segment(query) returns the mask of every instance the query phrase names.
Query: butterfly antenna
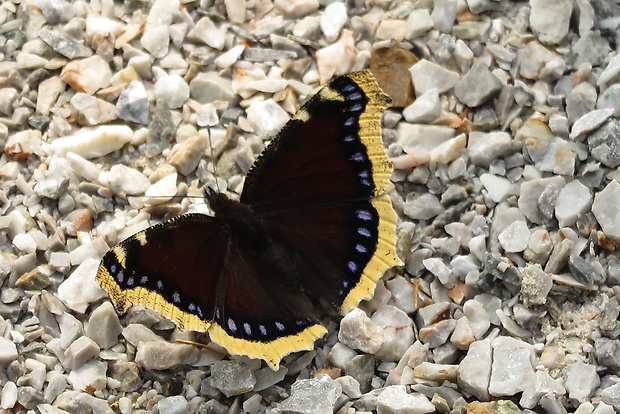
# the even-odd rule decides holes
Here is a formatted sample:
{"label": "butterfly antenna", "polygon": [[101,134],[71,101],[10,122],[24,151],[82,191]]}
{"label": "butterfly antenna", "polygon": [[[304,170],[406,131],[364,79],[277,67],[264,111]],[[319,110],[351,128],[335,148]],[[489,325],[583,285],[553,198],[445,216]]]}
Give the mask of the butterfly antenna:
{"label": "butterfly antenna", "polygon": [[217,166],[215,154],[213,144],[212,146],[211,134],[209,133],[208,139],[211,156],[213,168],[212,174],[213,174],[215,182],[215,186],[218,193],[221,193],[218,180],[217,177]]}

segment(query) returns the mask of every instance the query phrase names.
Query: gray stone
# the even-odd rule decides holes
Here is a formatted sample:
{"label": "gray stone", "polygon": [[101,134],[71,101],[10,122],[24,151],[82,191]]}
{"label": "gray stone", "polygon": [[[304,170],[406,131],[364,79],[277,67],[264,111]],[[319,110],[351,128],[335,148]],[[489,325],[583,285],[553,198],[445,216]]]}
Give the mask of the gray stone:
{"label": "gray stone", "polygon": [[46,20],[48,25],[54,25],[60,23],[67,23],[75,14],[75,9],[73,3],[62,0],[41,0],[36,2],[36,6],[41,12]]}
{"label": "gray stone", "polygon": [[587,82],[582,82],[573,88],[566,100],[566,111],[570,122],[573,123],[581,117],[595,108],[597,97],[597,92],[595,86]]}
{"label": "gray stone", "polygon": [[157,402],[156,406],[160,414],[183,414],[188,412],[188,402],[184,396],[180,395],[173,395],[162,399]]}
{"label": "gray stone", "polygon": [[214,399],[208,401],[202,405],[196,410],[196,414],[225,414],[229,413],[229,407],[224,405],[218,401]]}
{"label": "gray stone", "polygon": [[190,96],[194,99],[203,104],[216,102],[218,101],[231,102],[235,95],[232,89],[232,84],[230,79],[222,77],[214,72],[209,72],[207,73],[199,73],[190,83]]}
{"label": "gray stone", "polygon": [[471,162],[476,165],[489,166],[495,160],[521,150],[522,146],[520,142],[513,141],[508,133],[504,132],[492,132],[488,133],[477,131],[472,131],[469,135],[467,146]]}
{"label": "gray stone", "polygon": [[550,214],[553,214],[556,196],[555,198],[543,197],[543,194],[555,194],[559,192],[565,184],[565,179],[560,176],[553,176],[548,178],[534,179],[521,184],[520,192],[520,196],[518,200],[518,206],[521,212],[532,222],[538,224],[542,224],[545,219],[550,217],[543,212],[550,209]]}
{"label": "gray stone", "polygon": [[176,126],[172,119],[172,113],[164,101],[159,101],[156,106],[152,119],[149,125],[149,134],[147,138],[146,150],[146,154],[148,157],[152,157],[161,153],[165,149],[169,147],[176,130]]}
{"label": "gray stone", "polygon": [[142,385],[142,381],[138,367],[136,363],[128,361],[117,360],[110,363],[109,376],[120,382],[119,391],[129,392],[136,391]]}
{"label": "gray stone", "polygon": [[531,11],[530,12],[530,26],[533,32],[542,43],[551,44],[559,43],[565,37],[568,32],[570,19],[573,8],[573,0],[530,0]]}
{"label": "gray stone", "polygon": [[243,54],[244,61],[261,63],[268,62],[275,62],[281,59],[293,59],[297,58],[298,53],[294,51],[286,50],[281,50],[266,48],[246,48]]}
{"label": "gray stone", "polygon": [[359,382],[361,392],[364,393],[370,391],[371,383],[374,376],[375,360],[374,355],[357,355],[345,364],[344,370],[345,374],[350,376]]}
{"label": "gray stone", "polygon": [[457,8],[458,0],[438,0],[434,1],[432,13],[430,15],[434,28],[444,33],[448,33],[452,32],[453,25],[457,14]]}
{"label": "gray stone", "polygon": [[489,393],[493,396],[510,396],[520,392],[524,391],[529,384],[534,378],[534,369],[533,364],[535,355],[533,346],[527,343],[511,337],[506,337],[500,336],[493,340],[492,344],[493,350],[493,359],[490,382],[489,383]]}
{"label": "gray stone", "polygon": [[86,336],[82,336],[75,341],[65,350],[65,358],[62,365],[69,370],[73,370],[83,365],[92,358],[99,353],[100,349],[98,345],[90,338]]}
{"label": "gray stone", "polygon": [[608,40],[596,33],[589,31],[581,36],[573,45],[570,52],[565,55],[565,59],[568,65],[573,68],[585,63],[594,66],[598,66],[602,64],[611,51]]}
{"label": "gray stone", "polygon": [[409,70],[411,74],[416,96],[420,96],[425,92],[431,89],[436,89],[440,94],[449,90],[456,85],[460,78],[458,73],[448,70],[440,66],[425,59],[423,59],[412,66]]}
{"label": "gray stone", "polygon": [[616,243],[620,245],[620,184],[613,179],[604,189],[595,195],[594,202],[592,206],[592,212],[596,218],[606,236]]}
{"label": "gray stone", "polygon": [[460,363],[457,378],[458,383],[461,388],[466,391],[485,401],[489,399],[488,386],[490,381],[492,357],[491,342],[488,338],[481,341],[473,342],[470,346],[467,354]]}
{"label": "gray stone", "polygon": [[611,168],[617,168],[620,164],[620,119],[612,118],[597,130],[588,136],[587,141],[590,152],[593,158]]}
{"label": "gray stone", "polygon": [[619,112],[620,108],[620,82],[615,84],[611,85],[600,94],[597,101],[596,107],[599,109],[609,108]]}
{"label": "gray stone", "polygon": [[407,200],[403,210],[404,214],[415,220],[428,220],[438,215],[444,211],[444,208],[435,195],[429,193],[425,193],[409,200]]}
{"label": "gray stone", "polygon": [[214,363],[211,372],[211,385],[229,397],[242,394],[253,390],[256,383],[256,379],[249,367],[241,362],[234,360],[227,360],[225,361],[218,361]]}
{"label": "gray stone", "polygon": [[107,414],[115,414],[115,412],[109,407],[108,402],[104,399],[97,398],[87,393],[78,391],[66,391],[58,396],[54,402],[54,406],[71,413],[80,414],[80,413]]}
{"label": "gray stone", "polygon": [[604,366],[612,373],[616,375],[620,374],[620,341],[603,337],[598,339],[594,343],[594,353],[597,361],[600,365]]}
{"label": "gray stone", "polygon": [[17,392],[17,402],[21,405],[27,409],[32,410],[36,409],[38,405],[44,403],[43,394],[42,392],[30,386],[24,386],[22,387],[18,387]]}
{"label": "gray stone", "polygon": [[145,125],[149,123],[149,113],[150,115],[148,96],[144,85],[139,81],[131,81],[118,98],[116,106],[119,118],[129,121]]}
{"label": "gray stone", "polygon": [[581,362],[577,362],[565,367],[562,371],[564,378],[564,386],[569,395],[570,398],[582,403],[590,400],[590,398],[600,384],[600,380],[597,372],[597,368],[595,365],[587,364]]}
{"label": "gray stone", "polygon": [[620,409],[620,384],[616,383],[616,384],[609,386],[599,393],[601,401],[605,403],[609,404],[618,412]]}
{"label": "gray stone", "polygon": [[278,409],[284,414],[332,414],[334,409],[334,405],[342,392],[342,387],[337,381],[333,380],[326,375],[322,375],[316,378],[296,381],[291,388],[291,396],[278,405]]}
{"label": "gray stone", "polygon": [[573,276],[577,280],[581,283],[587,285],[591,285],[595,283],[599,283],[604,280],[604,276],[593,267],[581,257],[574,255],[570,255],[568,261],[568,266]]}
{"label": "gray stone", "polygon": [[122,333],[122,328],[117,314],[111,302],[107,301],[92,312],[85,330],[86,335],[92,339],[103,349],[107,349],[118,342],[118,336]]}
{"label": "gray stone", "polygon": [[454,87],[455,96],[464,104],[470,107],[477,107],[494,98],[502,89],[502,83],[489,71],[488,66],[483,60],[478,60],[473,64],[471,68],[460,80]]}
{"label": "gray stone", "polygon": [[63,174],[60,174],[55,171],[45,171],[42,178],[38,180],[34,187],[34,190],[37,195],[54,200],[58,199],[61,194],[65,192],[69,184],[69,177]]}
{"label": "gray stone", "polygon": [[183,365],[190,365],[198,359],[199,352],[197,348],[191,345],[176,343],[171,343],[163,341],[146,341],[138,343],[135,362],[146,369],[153,370],[162,370],[169,369]]}
{"label": "gray stone", "polygon": [[92,55],[92,50],[69,37],[55,30],[44,27],[39,32],[39,37],[55,51],[71,60],[88,57]]}

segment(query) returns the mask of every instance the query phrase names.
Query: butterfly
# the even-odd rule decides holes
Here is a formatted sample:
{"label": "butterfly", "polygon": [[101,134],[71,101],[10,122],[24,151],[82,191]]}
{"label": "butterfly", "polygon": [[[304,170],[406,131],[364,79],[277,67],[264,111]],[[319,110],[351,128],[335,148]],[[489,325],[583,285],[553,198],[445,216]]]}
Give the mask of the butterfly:
{"label": "butterfly", "polygon": [[122,315],[132,304],[155,309],[182,329],[208,332],[210,339],[233,354],[262,359],[276,371],[283,357],[293,352],[312,349],[315,341],[328,331],[320,322],[321,307],[326,306],[344,315],[357,306],[361,300],[371,298],[377,283],[386,270],[402,264],[395,251],[395,231],[397,216],[386,192],[393,167],[386,156],[381,138],[380,116],[391,101],[381,90],[369,70],[336,77],[307,101],[259,156],[247,174],[239,202],[221,193],[207,188],[204,195],[214,216],[194,213],[178,216],[141,231],[113,247],[101,260],[96,277]]}

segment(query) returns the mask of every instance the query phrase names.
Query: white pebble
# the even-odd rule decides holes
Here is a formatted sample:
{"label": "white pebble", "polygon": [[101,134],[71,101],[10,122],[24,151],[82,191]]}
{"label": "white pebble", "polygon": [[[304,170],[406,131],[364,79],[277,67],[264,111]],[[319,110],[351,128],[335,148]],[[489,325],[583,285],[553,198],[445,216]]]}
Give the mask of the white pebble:
{"label": "white pebble", "polygon": [[530,233],[526,223],[522,221],[515,221],[502,230],[498,237],[500,243],[506,252],[513,253],[522,251],[526,249],[529,241]]}
{"label": "white pebble", "polygon": [[494,202],[498,203],[505,200],[510,193],[512,188],[512,184],[506,178],[492,174],[487,173],[483,173],[480,177],[480,181],[487,191],[489,196]]}
{"label": "white pebble", "polygon": [[563,187],[560,191],[556,200],[555,215],[558,221],[560,227],[564,227],[571,226],[576,223],[578,217],[588,211],[592,205],[593,197],[589,189],[578,180],[574,180]]}
{"label": "white pebble", "polygon": [[175,395],[177,396],[172,396],[161,399],[157,404],[157,408],[160,414],[182,414],[188,412],[188,403],[184,396],[179,395]]}
{"label": "white pebble", "polygon": [[151,185],[145,193],[146,202],[149,204],[154,205],[165,203],[175,196],[177,191],[177,173],[171,173]]}
{"label": "white pebble", "polygon": [[15,383],[11,381],[7,381],[4,385],[2,391],[0,403],[0,407],[5,410],[12,409],[17,401],[17,387]]}
{"label": "white pebble", "polygon": [[176,74],[163,76],[156,81],[155,86],[155,96],[157,100],[165,101],[169,108],[174,109],[181,108],[190,95],[189,86],[182,77]]}
{"label": "white pebble", "polygon": [[413,10],[408,17],[407,21],[407,25],[406,38],[410,40],[414,39],[425,34],[429,30],[433,28],[433,22],[428,11],[424,9],[418,10]]}
{"label": "white pebble", "polygon": [[13,238],[12,242],[15,247],[22,252],[27,254],[35,252],[37,246],[35,240],[27,233],[23,234],[18,234]]}
{"label": "white pebble", "polygon": [[469,324],[475,337],[478,339],[482,338],[489,328],[491,324],[489,316],[481,303],[474,299],[472,299],[465,302],[463,306],[463,312],[469,321]]}
{"label": "white pebble", "polygon": [[81,128],[76,134],[66,137],[56,139],[49,144],[43,144],[42,147],[47,154],[59,156],[66,156],[67,152],[72,152],[86,159],[95,158],[108,154],[121,148],[132,140],[133,134],[131,128],[125,125],[104,125],[93,128]]}
{"label": "white pebble", "polygon": [[595,195],[594,202],[592,206],[592,212],[601,226],[604,233],[616,243],[620,243],[620,185],[617,181],[613,180],[601,191]]}
{"label": "white pebble", "polygon": [[456,278],[453,276],[451,271],[441,259],[437,258],[429,258],[422,261],[425,268],[435,276],[436,276],[443,286],[449,289],[453,287],[456,283]]}
{"label": "white pebble", "polygon": [[403,110],[403,116],[408,122],[415,123],[430,123],[436,119],[441,113],[441,103],[437,89],[432,88],[428,90],[420,96],[416,97],[414,102]]}
{"label": "white pebble", "polygon": [[489,393],[493,396],[510,396],[523,391],[534,378],[534,371],[533,367],[535,356],[533,346],[520,340],[514,338],[501,336],[494,339],[492,343],[493,353],[493,359],[490,383],[489,384]]}
{"label": "white pebble", "polygon": [[243,53],[246,47],[243,45],[236,45],[226,52],[220,55],[214,60],[214,64],[223,69],[227,68],[233,65],[239,58]]}
{"label": "white pebble", "polygon": [[78,313],[84,313],[90,304],[95,302],[100,299],[107,296],[106,292],[101,288],[95,277],[99,264],[99,260],[90,258],[85,260],[73,271],[71,275],[60,284],[58,288],[58,298],[68,307]]}
{"label": "white pebble", "polygon": [[377,352],[384,341],[381,329],[359,308],[356,308],[343,317],[338,334],[338,338],[341,343],[353,349],[356,349],[366,353],[373,354]]}
{"label": "white pebble", "polygon": [[414,414],[435,413],[435,406],[429,401],[427,397],[419,393],[408,394],[404,385],[392,385],[385,387],[377,399],[377,414],[397,414],[401,413]]}
{"label": "white pebble", "polygon": [[320,24],[321,30],[329,43],[334,42],[338,37],[342,28],[343,28],[348,19],[347,10],[345,4],[340,2],[335,2],[328,5],[325,9],[321,17]]}
{"label": "white pebble", "polygon": [[67,378],[68,381],[74,389],[83,391],[95,389],[101,391],[106,385],[106,379],[107,363],[96,360],[90,360],[70,372]]}
{"label": "white pebble", "polygon": [[289,119],[289,115],[276,103],[271,98],[264,101],[255,101],[246,109],[248,121],[258,136],[263,139],[275,136]]}
{"label": "white pebble", "polygon": [[438,93],[442,93],[451,89],[458,83],[460,76],[458,73],[448,70],[440,66],[425,59],[422,59],[411,67],[409,70],[411,74],[416,96],[420,96],[425,92],[431,89],[437,89]]}

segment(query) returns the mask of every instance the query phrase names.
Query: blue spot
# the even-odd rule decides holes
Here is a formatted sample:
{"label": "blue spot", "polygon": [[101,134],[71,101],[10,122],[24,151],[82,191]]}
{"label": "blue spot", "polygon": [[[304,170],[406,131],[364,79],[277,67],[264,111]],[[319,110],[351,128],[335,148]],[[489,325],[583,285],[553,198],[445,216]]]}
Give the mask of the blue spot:
{"label": "blue spot", "polygon": [[349,261],[347,264],[348,270],[354,273],[356,272],[358,268],[356,263],[352,261]]}
{"label": "blue spot", "polygon": [[129,286],[133,286],[135,281],[133,276],[130,276],[127,280],[127,285]]}
{"label": "blue spot", "polygon": [[262,335],[265,336],[267,335],[267,331],[264,325],[259,325],[259,330]]}
{"label": "blue spot", "polygon": [[369,176],[369,171],[367,170],[363,170],[359,172],[358,175],[361,178],[368,178]]}
{"label": "blue spot", "polygon": [[201,308],[199,306],[198,308],[197,306],[196,311],[200,318],[201,317],[202,319],[203,315],[203,312]]}
{"label": "blue spot", "polygon": [[344,295],[345,291],[341,289],[339,290],[338,291],[338,295],[340,296]]}
{"label": "blue spot", "polygon": [[116,265],[114,264],[110,266],[110,272],[112,273],[116,273],[117,269]]}
{"label": "blue spot", "polygon": [[285,326],[281,323],[276,321],[275,324],[276,328],[281,331],[284,331],[285,330]]}
{"label": "blue spot", "polygon": [[357,244],[355,248],[357,252],[362,253],[367,253],[367,251],[366,247],[360,244]]}
{"label": "blue spot", "polygon": [[349,287],[349,282],[345,280],[344,282],[343,280],[342,287],[347,288]]}
{"label": "blue spot", "polygon": [[188,306],[188,310],[192,312],[193,312],[197,309],[196,308],[195,304],[191,303]]}
{"label": "blue spot", "polygon": [[371,236],[371,234],[369,230],[365,228],[361,227],[359,228],[358,229],[358,234],[360,234],[362,236],[370,238]]}
{"label": "blue spot", "polygon": [[252,332],[251,327],[249,323],[245,322],[243,325],[245,333],[248,335],[252,335]]}
{"label": "blue spot", "polygon": [[157,288],[161,290],[164,287],[162,281],[158,280],[156,284]]}
{"label": "blue spot", "polygon": [[305,322],[300,320],[299,320],[295,322],[297,326],[304,326],[305,324]]}
{"label": "blue spot", "polygon": [[118,282],[121,283],[124,281],[124,273],[121,269],[121,271],[119,271],[116,277]]}
{"label": "blue spot", "polygon": [[357,217],[361,220],[365,221],[369,221],[372,220],[373,217],[371,213],[367,210],[357,210],[356,213]]}
{"label": "blue spot", "polygon": [[346,84],[340,89],[344,92],[351,92],[356,90],[356,86],[352,84]]}
{"label": "blue spot", "polygon": [[172,296],[173,302],[176,303],[180,303],[180,297],[179,293],[175,291]]}
{"label": "blue spot", "polygon": [[354,125],[356,121],[356,117],[350,117],[346,119],[345,118],[344,124],[346,127],[350,127]]}
{"label": "blue spot", "polygon": [[215,313],[216,319],[220,319],[221,316],[220,309],[219,307],[215,307]]}
{"label": "blue spot", "polygon": [[356,152],[358,153],[354,153],[350,158],[351,161],[360,162],[361,162],[365,160],[365,156],[360,152]]}
{"label": "blue spot", "polygon": [[347,135],[342,139],[346,142],[352,142],[357,138],[353,135]]}
{"label": "blue spot", "polygon": [[361,92],[357,91],[352,93],[351,93],[345,98],[348,100],[354,101],[359,100],[361,100],[363,96],[362,96]]}
{"label": "blue spot", "polygon": [[347,110],[351,112],[358,112],[362,110],[363,108],[361,104],[357,103],[352,105],[347,109]]}
{"label": "blue spot", "polygon": [[237,331],[237,327],[235,321],[229,318],[228,321],[228,327],[231,332],[235,332]]}
{"label": "blue spot", "polygon": [[363,183],[361,184],[367,187],[372,187],[372,183],[369,181],[365,179],[363,179],[359,182]]}
{"label": "blue spot", "polygon": [[148,281],[148,277],[146,276],[142,276],[140,280],[140,284],[143,285],[147,283]]}

